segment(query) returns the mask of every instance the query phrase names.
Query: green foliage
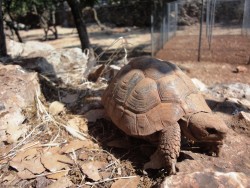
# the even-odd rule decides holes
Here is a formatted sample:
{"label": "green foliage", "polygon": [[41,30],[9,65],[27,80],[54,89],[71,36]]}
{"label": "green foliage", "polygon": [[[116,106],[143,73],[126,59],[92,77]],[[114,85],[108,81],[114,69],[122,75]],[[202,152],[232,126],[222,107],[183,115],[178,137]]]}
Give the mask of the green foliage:
{"label": "green foliage", "polygon": [[[9,11],[14,17],[21,16],[19,15],[23,16],[30,12],[33,12],[34,10],[34,5],[39,13],[43,12],[42,11],[50,9],[51,10],[55,9],[56,7],[60,5],[60,3],[64,2],[66,0],[3,0],[3,12]],[[100,1],[97,0],[79,0],[81,7],[92,7]]]}
{"label": "green foliage", "polygon": [[39,11],[40,12],[46,9],[53,9],[62,1],[58,0],[3,0],[3,10],[4,12],[9,11],[15,17],[20,15],[24,16],[25,15],[29,12],[32,12],[35,4],[36,7],[38,12]]}
{"label": "green foliage", "polygon": [[108,0],[108,4],[112,5],[110,4],[124,5],[133,4],[143,2],[151,2],[152,3],[156,0]]}
{"label": "green foliage", "polygon": [[97,5],[99,1],[97,0],[80,0],[80,3],[82,8],[87,7],[93,7],[96,3]]}

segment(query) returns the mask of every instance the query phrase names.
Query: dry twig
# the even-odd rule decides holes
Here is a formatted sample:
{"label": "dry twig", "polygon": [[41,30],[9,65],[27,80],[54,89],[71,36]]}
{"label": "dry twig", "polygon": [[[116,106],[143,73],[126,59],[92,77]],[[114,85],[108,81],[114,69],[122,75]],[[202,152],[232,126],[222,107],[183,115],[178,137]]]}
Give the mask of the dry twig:
{"label": "dry twig", "polygon": [[137,177],[138,176],[127,176],[125,177],[110,178],[107,178],[100,181],[95,182],[91,183],[93,182],[87,182],[84,184],[89,185],[97,185],[98,184],[107,182],[121,179],[129,179]]}

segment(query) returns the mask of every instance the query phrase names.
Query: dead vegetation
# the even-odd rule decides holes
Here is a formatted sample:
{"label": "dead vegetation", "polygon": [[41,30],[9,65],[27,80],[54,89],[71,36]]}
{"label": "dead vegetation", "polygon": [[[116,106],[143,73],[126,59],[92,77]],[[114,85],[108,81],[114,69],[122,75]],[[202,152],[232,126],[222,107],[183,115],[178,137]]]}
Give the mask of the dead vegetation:
{"label": "dead vegetation", "polygon": [[[66,79],[58,80],[47,75],[39,73],[39,79],[43,97],[36,94],[35,105],[25,108],[22,113],[26,116],[24,121],[28,131],[24,134],[14,129],[7,133],[18,139],[16,143],[6,143],[0,146],[0,184],[7,187],[13,186],[26,187],[110,187],[117,188],[123,185],[130,187],[155,187],[161,183],[166,175],[164,169],[143,171],[143,166],[149,159],[156,147],[144,141],[129,137],[116,128],[110,121],[105,119],[100,101],[100,97],[108,82],[126,61],[129,54],[127,47],[130,43],[124,38],[119,38],[111,45],[118,45],[117,50],[112,50],[111,54],[103,58],[113,46],[94,56],[98,64],[89,72],[95,82],[91,82],[81,76],[84,70],[79,67],[71,72],[71,70],[66,70],[62,73]],[[235,120],[230,119],[232,115],[230,110],[228,117],[230,116],[227,123],[235,132],[231,133],[229,138],[226,142],[225,150],[221,159],[208,156],[189,145],[183,144],[182,151],[178,160],[178,167],[181,172],[191,173],[195,171],[211,168],[218,171],[227,172],[231,171],[249,173],[248,165],[249,147],[249,126],[244,118],[239,124],[239,118],[234,116]],[[210,79],[214,70],[219,70],[218,65],[213,64],[213,69],[209,69],[209,63],[200,65],[189,63],[183,65],[188,75],[199,77],[207,83],[216,83],[225,79],[224,75],[217,73],[216,79]],[[240,81],[244,81],[246,73],[239,72]],[[220,106],[225,102],[216,102],[216,110],[220,111]],[[241,105],[242,99],[229,103]],[[231,67],[221,71],[231,71],[229,75],[234,74]],[[245,112],[249,112],[250,108],[246,107]],[[209,70],[204,73],[206,66]],[[73,73],[80,76],[71,76]],[[222,95],[226,92],[222,91]]]}
{"label": "dead vegetation", "polygon": [[[138,175],[133,164],[125,157],[131,151],[127,151],[128,145],[116,137],[119,135],[125,138],[125,135],[111,125],[106,127],[108,123],[104,121],[96,120],[103,117],[102,109],[95,109],[100,107],[100,98],[101,92],[106,86],[107,80],[104,75],[108,75],[110,70],[109,66],[123,49],[125,62],[127,57],[126,42],[125,38],[118,38],[112,45],[119,43],[122,48],[118,48],[104,63],[100,71],[93,71],[95,82],[84,81],[81,85],[71,80],[66,83],[58,84],[45,75],[40,74],[39,78],[40,80],[43,96],[36,93],[35,101],[35,105],[27,108],[23,111],[26,117],[25,124],[28,125],[28,130],[23,137],[18,131],[13,129],[10,133],[17,138],[17,142],[12,144],[8,144],[1,148],[0,164],[1,176],[1,184],[5,186],[36,187],[72,187],[73,185],[77,187],[111,187],[115,188],[124,185],[131,187],[149,187],[154,184],[152,179],[140,172],[141,176]],[[101,63],[101,57],[105,51],[94,58]],[[112,148],[120,148],[114,153]],[[67,73],[71,79],[70,72]],[[122,148],[127,150],[120,151]]]}

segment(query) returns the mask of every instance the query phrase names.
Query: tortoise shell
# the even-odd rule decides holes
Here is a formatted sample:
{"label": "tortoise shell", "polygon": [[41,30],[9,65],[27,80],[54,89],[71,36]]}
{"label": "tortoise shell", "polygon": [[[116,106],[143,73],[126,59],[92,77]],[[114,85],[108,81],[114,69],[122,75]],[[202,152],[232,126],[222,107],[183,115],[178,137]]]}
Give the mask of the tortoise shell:
{"label": "tortoise shell", "polygon": [[192,82],[190,78],[179,69],[175,64],[157,59],[148,57],[138,57],[140,58],[135,58],[122,68],[113,79],[105,91],[102,98],[102,102],[107,113],[116,126],[117,126],[127,134],[134,136],[146,136],[162,130],[166,125],[176,123],[179,119],[188,114],[203,111],[211,112],[204,99]]}

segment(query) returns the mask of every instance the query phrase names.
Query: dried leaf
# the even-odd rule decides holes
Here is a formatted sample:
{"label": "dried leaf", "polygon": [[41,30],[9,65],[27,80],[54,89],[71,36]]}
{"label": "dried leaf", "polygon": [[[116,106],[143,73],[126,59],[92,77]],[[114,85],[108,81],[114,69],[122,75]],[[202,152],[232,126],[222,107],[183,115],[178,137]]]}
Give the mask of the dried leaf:
{"label": "dried leaf", "polygon": [[80,139],[81,140],[86,140],[85,135],[79,131],[78,131],[75,129],[69,126],[65,126],[65,128],[70,134],[76,138]]}
{"label": "dried leaf", "polygon": [[101,174],[102,179],[106,179],[111,177],[112,171],[102,171],[104,172],[99,172],[100,176]]}
{"label": "dried leaf", "polygon": [[41,163],[40,158],[32,158],[32,159],[20,161],[10,161],[10,166],[14,168],[20,172],[26,170],[26,169],[30,171],[31,173],[36,174],[40,174],[45,171],[45,169]]}
{"label": "dried leaf", "polygon": [[68,163],[69,164],[73,164],[73,161],[65,155],[62,155],[50,152],[45,152],[41,157],[41,161],[45,168],[51,171],[51,172],[55,172],[59,170],[65,169],[69,169]]}
{"label": "dried leaf", "polygon": [[70,179],[69,177],[63,177],[61,178],[55,182],[49,185],[47,188],[66,188],[72,186],[73,184]]}
{"label": "dried leaf", "polygon": [[24,180],[25,179],[31,179],[37,177],[28,170],[22,170],[24,171],[19,171],[17,174],[20,178]]}
{"label": "dried leaf", "polygon": [[134,177],[132,177],[128,179],[120,179],[116,181],[112,184],[111,188],[137,188],[140,181],[140,177],[138,176]]}
{"label": "dried leaf", "polygon": [[83,115],[88,121],[89,122],[96,122],[97,119],[100,119],[105,117],[105,113],[104,109],[92,109],[94,110],[89,110],[88,112]]}
{"label": "dried leaf", "polygon": [[87,160],[88,158],[89,157],[87,152],[82,152],[84,153],[80,153],[78,159],[83,160]]}
{"label": "dried leaf", "polygon": [[50,148],[46,151],[48,152],[55,153],[60,153],[61,148],[57,146],[55,147]]}
{"label": "dried leaf", "polygon": [[0,164],[7,164],[9,161],[6,159],[2,159],[4,160],[0,160]]}
{"label": "dried leaf", "polygon": [[10,161],[10,166],[18,171],[19,171],[19,172],[24,170],[24,166],[23,163],[22,163],[18,161]]}
{"label": "dried leaf", "polygon": [[107,163],[102,161],[94,161],[92,162],[94,166],[98,169],[103,169],[101,170],[105,169],[106,165],[107,167]]}
{"label": "dried leaf", "polygon": [[88,80],[91,81],[96,82],[98,79],[103,73],[106,67],[105,64],[100,65],[99,66],[97,65],[95,69],[90,72],[88,76]]}
{"label": "dried leaf", "polygon": [[0,148],[0,156],[6,156],[9,152],[11,149],[11,145],[5,145],[5,146]]}
{"label": "dried leaf", "polygon": [[78,131],[79,131],[79,127],[83,132],[88,132],[88,126],[85,119],[83,118],[77,117],[75,117],[71,119],[68,121],[68,126],[69,126],[77,130]]}
{"label": "dried leaf", "polygon": [[4,179],[0,180],[1,183],[6,186],[12,184],[10,183],[14,181],[13,180],[17,177],[15,175],[11,174],[8,175],[2,178]]}
{"label": "dried leaf", "polygon": [[19,152],[12,160],[13,161],[20,162],[25,159],[28,158],[33,158],[37,155],[39,155],[39,154],[36,148],[30,148],[32,149],[27,149],[29,150]]}
{"label": "dried leaf", "polygon": [[8,126],[6,130],[7,134],[8,132],[7,137],[7,142],[9,143],[13,143],[17,142],[17,140],[25,134],[28,130],[29,129],[25,126],[27,125],[24,125],[20,126]]}
{"label": "dried leaf", "polygon": [[64,111],[64,104],[63,104],[58,101],[55,101],[51,103],[49,107],[49,113],[52,115],[57,115]]}
{"label": "dried leaf", "polygon": [[68,144],[64,146],[61,150],[61,153],[69,153],[77,150],[82,148],[83,147],[88,144],[88,140],[83,140],[85,141],[79,140],[74,140],[72,141]]}
{"label": "dried leaf", "polygon": [[34,174],[40,174],[45,171],[45,169],[41,163],[40,158],[40,157],[38,158],[34,158],[30,160],[26,161],[22,161],[22,163],[25,169],[27,169]]}
{"label": "dried leaf", "polygon": [[31,147],[40,145],[40,141],[33,141],[35,142],[30,142],[26,144],[23,146],[22,147],[20,150],[23,151],[21,150],[26,150],[30,148]]}
{"label": "dried leaf", "polygon": [[62,171],[64,172],[59,172],[45,176],[50,179],[56,179],[57,180],[63,177],[64,175],[65,177],[68,173],[68,171]]}
{"label": "dried leaf", "polygon": [[101,176],[99,174],[98,169],[93,162],[90,162],[83,164],[81,167],[84,174],[85,174],[91,179],[95,181],[97,181],[101,179]]}

